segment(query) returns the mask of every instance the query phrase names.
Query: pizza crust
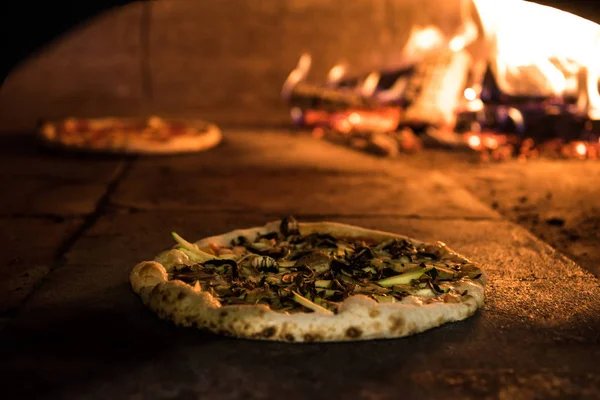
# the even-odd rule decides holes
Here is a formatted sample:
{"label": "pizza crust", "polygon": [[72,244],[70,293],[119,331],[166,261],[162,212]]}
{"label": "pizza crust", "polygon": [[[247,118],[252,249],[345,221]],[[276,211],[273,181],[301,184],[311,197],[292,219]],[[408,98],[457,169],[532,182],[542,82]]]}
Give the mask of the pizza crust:
{"label": "pizza crust", "polygon": [[[178,280],[169,281],[167,271],[182,261],[185,255],[176,250],[161,253],[154,261],[145,261],[136,265],[131,272],[130,279],[133,290],[140,296],[143,302],[161,318],[174,321],[178,325],[205,328],[217,333],[235,337],[292,342],[325,342],[367,340],[405,337],[448,323],[462,320],[474,314],[484,303],[484,288],[486,281],[484,274],[476,280],[464,279],[459,281],[453,286],[459,292],[467,290],[468,294],[462,296],[448,294],[433,298],[425,298],[411,295],[396,303],[379,303],[363,295],[354,295],[343,301],[337,314],[301,313],[287,314],[274,311],[265,305],[235,305],[221,306],[220,302],[211,295]],[[305,234],[316,232],[349,237],[366,237],[382,240],[393,238],[408,238],[404,236],[337,223],[320,222],[316,223],[299,223],[300,233]],[[262,227],[233,231],[227,234],[210,237],[195,243],[201,248],[211,243],[228,246],[231,240],[241,235],[252,237],[258,233],[265,233],[278,230],[280,221],[274,221]]]}

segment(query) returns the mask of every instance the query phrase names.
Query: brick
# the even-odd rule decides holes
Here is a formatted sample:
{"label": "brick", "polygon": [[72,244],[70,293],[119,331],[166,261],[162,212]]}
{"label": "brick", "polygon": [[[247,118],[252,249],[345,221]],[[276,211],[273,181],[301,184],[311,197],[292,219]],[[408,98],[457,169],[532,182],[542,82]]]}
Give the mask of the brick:
{"label": "brick", "polygon": [[0,183],[5,187],[11,188],[18,187],[18,190],[14,190],[10,195],[0,198],[0,207],[4,216],[16,215],[20,216],[51,215],[67,217],[72,216],[79,216],[91,213],[95,210],[98,202],[107,189],[107,185],[100,183],[64,183],[51,179],[34,179],[24,180],[18,177],[0,177]]}
{"label": "brick", "polygon": [[161,112],[182,115],[198,115],[222,124],[260,124],[287,123],[288,115],[279,95],[284,80],[296,64],[301,54],[307,51],[313,55],[315,62],[310,78],[323,83],[328,69],[338,62],[346,61],[356,73],[381,67],[385,52],[385,38],[389,36],[383,0],[348,2],[344,3],[298,0],[283,2],[272,0],[259,2],[245,1],[211,1],[195,2],[177,0],[154,3],[151,40],[151,60],[155,96],[154,107]]}
{"label": "brick", "polygon": [[0,126],[3,130],[16,129],[32,129],[39,118],[47,118],[69,116],[103,116],[110,115],[125,116],[140,113],[142,95],[140,69],[140,26],[143,3],[138,2],[118,8],[112,9],[67,33],[35,55],[26,60],[7,77],[0,94]]}
{"label": "brick", "polygon": [[54,221],[47,219],[41,219],[23,218],[13,219],[1,218],[2,228],[0,232],[0,242],[4,248],[0,255],[0,314],[18,307],[21,303],[34,289],[39,282],[50,270],[56,261],[58,250],[63,241],[74,231],[81,221],[76,219],[63,221]]}
{"label": "brick", "polygon": [[[244,135],[229,135],[223,146],[195,157],[199,159],[208,158],[197,170],[182,173],[148,162],[133,169],[111,199],[114,205],[144,209],[178,209],[269,213],[278,216],[289,214],[360,215],[402,215],[407,216],[496,218],[497,214],[486,207],[454,183],[435,171],[422,171],[403,168],[392,169],[393,163],[375,163],[373,157],[315,140],[310,147],[295,146],[293,137],[286,135],[271,135],[265,147],[258,146],[247,150],[250,163],[254,163],[253,158],[261,160],[262,166],[251,167],[245,164],[246,156],[241,155],[234,165],[232,152],[239,146],[234,142],[252,137],[258,141],[265,140],[259,132],[249,132]],[[286,164],[268,163],[261,156],[269,157],[274,148],[287,148],[286,155],[295,160]],[[338,159],[343,166],[353,165],[364,168],[360,173],[340,170],[334,165]],[[331,166],[325,171],[324,165]]]}
{"label": "brick", "polygon": [[[256,397],[265,399],[282,392],[292,399],[306,397],[307,393],[319,393],[327,398],[363,392],[390,399],[400,383],[405,393],[426,393],[439,397],[460,398],[503,393],[510,388],[511,393],[523,393],[532,388],[538,393],[596,393],[599,384],[590,375],[600,354],[597,349],[598,333],[591,328],[597,321],[600,287],[573,264],[558,257],[552,263],[544,262],[546,247],[523,230],[505,222],[489,221],[431,221],[397,218],[339,218],[338,221],[443,239],[479,261],[505,246],[505,256],[497,262],[514,272],[508,275],[500,269],[491,269],[487,305],[470,319],[401,340],[303,346],[225,339],[191,329],[175,328],[145,310],[126,282],[133,264],[172,244],[167,231],[175,229],[191,239],[263,222],[266,217],[257,214],[193,213],[179,211],[107,215],[79,240],[68,254],[66,265],[55,272],[3,334],[3,346],[10,346],[0,366],[13,382],[27,381],[29,385],[11,385],[10,392],[30,394],[43,389],[47,395],[65,398],[128,397],[134,396],[156,398],[168,395],[211,397],[247,398],[250,392]],[[507,245],[507,232],[520,241],[536,241],[530,247],[540,257],[532,261],[541,274],[555,269],[567,275],[523,282],[516,278],[531,273],[531,259],[519,259],[518,246]],[[110,371],[111,380],[84,380],[85,375],[103,376]],[[543,384],[546,378],[555,382],[550,386]]]}
{"label": "brick", "polygon": [[53,181],[59,183],[108,183],[114,178],[116,173],[122,165],[122,158],[98,155],[46,151],[39,146],[32,135],[23,132],[10,134],[0,134],[0,179],[13,179],[22,181],[26,179]]}

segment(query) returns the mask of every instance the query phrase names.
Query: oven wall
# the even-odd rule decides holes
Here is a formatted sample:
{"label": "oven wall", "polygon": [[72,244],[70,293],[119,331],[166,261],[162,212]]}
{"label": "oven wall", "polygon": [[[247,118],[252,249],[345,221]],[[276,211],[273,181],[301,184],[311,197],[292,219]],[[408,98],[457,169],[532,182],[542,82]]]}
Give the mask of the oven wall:
{"label": "oven wall", "polygon": [[310,79],[318,82],[324,79],[329,68],[339,61],[346,61],[356,73],[393,66],[413,24],[439,23],[449,33],[460,25],[459,0],[444,1],[428,0],[260,0],[171,0],[133,3],[105,13],[69,32],[14,69],[0,91],[0,130],[31,129],[38,119],[65,116],[143,115],[147,113],[203,117],[225,125],[271,125],[288,123],[287,111],[279,99],[281,85],[303,51],[313,54],[314,64]]}

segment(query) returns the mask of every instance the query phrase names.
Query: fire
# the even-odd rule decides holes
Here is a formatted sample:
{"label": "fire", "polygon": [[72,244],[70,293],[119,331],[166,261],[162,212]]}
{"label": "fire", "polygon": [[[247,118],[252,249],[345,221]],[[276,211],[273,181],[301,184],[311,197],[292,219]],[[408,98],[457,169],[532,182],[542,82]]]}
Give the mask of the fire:
{"label": "fire", "polygon": [[362,118],[361,117],[359,113],[355,112],[353,112],[348,116],[348,120],[351,124],[355,125],[360,123]]}
{"label": "fire", "polygon": [[[489,160],[505,160],[518,155],[520,159],[531,159],[548,154],[564,158],[597,159],[600,152],[597,128],[590,123],[600,118],[600,25],[557,9],[520,0],[458,0],[467,5],[461,12],[460,27],[451,32],[434,25],[413,25],[399,63],[390,70],[372,72],[366,76],[354,76],[342,85],[348,67],[342,63],[335,64],[328,72],[325,84],[304,83],[312,62],[310,55],[304,54],[285,82],[282,91],[283,98],[289,103],[292,120],[298,124],[321,129],[316,131],[351,139],[383,134],[396,139],[398,127],[409,127],[421,134],[423,125],[439,128],[441,123],[433,118],[414,118],[424,103],[434,116],[438,114],[450,115],[442,125],[449,134],[441,141],[457,147],[468,147],[488,156]],[[556,145],[546,146],[552,135],[560,136]],[[488,81],[489,72],[498,87]],[[549,126],[560,120],[560,125],[553,129]]]}
{"label": "fire", "polygon": [[423,28],[418,27],[414,29],[409,40],[414,47],[416,47],[416,50],[428,50],[433,48],[439,45],[443,42],[443,35],[437,27],[431,25]]}
{"label": "fire", "polygon": [[301,55],[301,56],[298,63],[297,68],[299,70],[306,73],[310,70],[312,62],[312,58],[309,53],[305,53]]}
{"label": "fire", "polygon": [[600,94],[598,90],[598,79],[600,75],[600,26],[593,22],[572,14],[550,7],[519,0],[506,0],[501,2],[490,0],[474,0],[487,37],[492,44],[492,68],[501,90],[508,95],[522,95],[561,96],[573,90],[579,95],[581,104],[591,116],[597,115],[600,108]]}
{"label": "fire", "polygon": [[481,140],[479,136],[477,135],[470,135],[468,138],[467,142],[470,148],[471,147],[473,149],[478,149],[481,145]]}
{"label": "fire", "polygon": [[473,101],[477,99],[477,95],[476,91],[472,88],[466,88],[464,91],[464,95],[465,99],[469,101]]}
{"label": "fire", "polygon": [[380,80],[380,74],[377,72],[371,72],[364,81],[360,89],[361,94],[365,96],[371,96],[375,91]]}
{"label": "fire", "polygon": [[485,146],[490,149],[497,149],[499,144],[497,139],[493,137],[489,136],[488,135],[485,139]]}
{"label": "fire", "polygon": [[587,146],[583,143],[579,143],[575,145],[575,152],[580,156],[584,158],[587,153]]}
{"label": "fire", "polygon": [[466,45],[466,41],[464,37],[462,36],[455,36],[455,37],[451,39],[449,43],[449,47],[452,51],[457,52],[461,51]]}
{"label": "fire", "polygon": [[346,68],[345,65],[341,64],[337,64],[331,68],[328,74],[327,81],[329,85],[337,83],[340,79],[342,79],[346,72]]}
{"label": "fire", "polygon": [[301,56],[296,67],[288,76],[282,87],[281,95],[284,100],[287,100],[291,95],[293,89],[297,84],[305,79],[311,67],[312,59],[310,55],[304,52]]}
{"label": "fire", "polygon": [[350,131],[363,132],[391,132],[397,129],[400,118],[400,112],[398,108],[394,107],[390,107],[380,109],[375,111],[361,110],[348,111],[336,113],[330,116],[331,127],[343,133],[349,133]]}

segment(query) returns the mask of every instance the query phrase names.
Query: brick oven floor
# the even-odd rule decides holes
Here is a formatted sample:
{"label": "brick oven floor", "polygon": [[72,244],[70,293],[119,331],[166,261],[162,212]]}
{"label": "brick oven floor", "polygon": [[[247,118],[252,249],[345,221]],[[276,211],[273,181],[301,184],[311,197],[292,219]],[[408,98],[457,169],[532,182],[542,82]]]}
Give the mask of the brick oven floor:
{"label": "brick oven floor", "polygon": [[[478,191],[479,200],[464,187],[472,187],[462,169],[427,161],[427,155],[408,160],[379,159],[287,131],[229,131],[221,147],[205,153],[175,157],[104,157],[60,156],[36,150],[25,136],[0,136],[0,178],[3,184],[2,211],[0,290],[1,342],[0,379],[7,398],[187,398],[264,399],[268,398],[463,399],[596,398],[600,397],[600,284],[595,277],[523,228],[501,216]],[[473,318],[404,339],[353,343],[296,345],[229,339],[163,322],[146,310],[128,286],[128,274],[133,265],[172,245],[168,231],[175,230],[192,239],[263,223],[290,212],[304,220],[327,219],[402,233],[427,240],[440,240],[482,264],[490,278],[486,304]]]}

